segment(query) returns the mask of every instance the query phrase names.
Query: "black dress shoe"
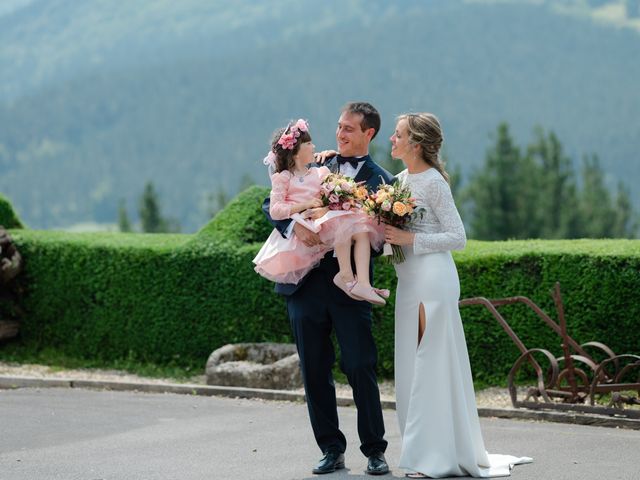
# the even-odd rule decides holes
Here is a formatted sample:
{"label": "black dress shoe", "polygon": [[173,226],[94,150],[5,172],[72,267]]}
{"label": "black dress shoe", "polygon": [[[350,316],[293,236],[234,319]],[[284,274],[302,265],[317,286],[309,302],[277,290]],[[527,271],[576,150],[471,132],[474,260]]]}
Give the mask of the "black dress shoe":
{"label": "black dress shoe", "polygon": [[345,459],[343,453],[333,452],[327,452],[312,471],[315,474],[322,474],[331,473],[339,469],[343,469],[345,466]]}
{"label": "black dress shoe", "polygon": [[381,452],[376,452],[368,457],[368,463],[366,473],[372,475],[383,475],[389,473],[389,468],[383,453]]}

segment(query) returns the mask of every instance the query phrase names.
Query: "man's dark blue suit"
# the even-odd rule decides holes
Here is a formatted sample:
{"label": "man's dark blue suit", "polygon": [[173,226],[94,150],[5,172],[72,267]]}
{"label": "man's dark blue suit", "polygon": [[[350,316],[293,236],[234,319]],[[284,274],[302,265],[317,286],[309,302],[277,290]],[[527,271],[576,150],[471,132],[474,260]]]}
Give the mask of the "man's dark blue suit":
{"label": "man's dark blue suit", "polygon": [[[376,375],[377,351],[371,329],[371,303],[351,299],[333,284],[333,279],[339,270],[337,261],[331,250],[321,261],[299,284],[276,284],[275,291],[286,298],[289,319],[300,358],[301,367],[310,419],[316,440],[322,452],[344,452],[346,448],[346,438],[339,428],[335,390],[332,373],[335,356],[331,335],[334,330],[341,354],[340,366],[351,385],[358,414],[358,431],[361,443],[360,449],[366,457],[386,450],[387,443],[384,439],[384,427]],[[354,179],[359,182],[364,181],[369,190],[375,191],[380,183],[393,181],[393,175],[377,165],[368,155],[358,160],[364,162]],[[263,204],[263,210],[270,222],[284,235],[291,220],[273,221],[269,214],[270,201],[268,197]],[[334,172],[338,172],[338,156],[325,164]],[[370,262],[370,273],[373,284],[373,262]]]}

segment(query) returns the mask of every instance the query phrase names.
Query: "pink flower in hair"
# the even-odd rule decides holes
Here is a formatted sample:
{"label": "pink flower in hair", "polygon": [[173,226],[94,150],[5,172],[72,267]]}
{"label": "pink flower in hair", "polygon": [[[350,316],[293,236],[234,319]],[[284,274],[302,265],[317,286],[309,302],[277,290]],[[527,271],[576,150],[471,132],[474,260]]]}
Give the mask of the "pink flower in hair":
{"label": "pink flower in hair", "polygon": [[306,132],[308,131],[308,125],[306,121],[302,119],[298,119],[294,126],[297,129],[301,131]]}
{"label": "pink flower in hair", "polygon": [[283,134],[277,143],[281,145],[283,149],[290,149],[292,150],[296,142],[296,140],[293,134],[291,133],[287,133],[289,134]]}

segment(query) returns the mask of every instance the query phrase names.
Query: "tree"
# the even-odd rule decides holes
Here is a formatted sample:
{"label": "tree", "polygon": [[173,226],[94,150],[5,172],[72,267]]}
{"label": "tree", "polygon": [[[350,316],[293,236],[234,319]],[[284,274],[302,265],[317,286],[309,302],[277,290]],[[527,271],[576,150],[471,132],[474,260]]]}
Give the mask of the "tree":
{"label": "tree", "polygon": [[131,223],[129,219],[126,207],[126,203],[124,199],[120,199],[119,203],[118,214],[118,224],[120,232],[131,232],[132,228]]}
{"label": "tree", "polygon": [[372,159],[379,165],[393,175],[396,175],[405,168],[404,164],[399,160],[391,158],[391,144],[385,149],[375,144],[370,144],[369,153]]}
{"label": "tree", "polygon": [[612,237],[616,214],[612,207],[611,199],[611,195],[604,182],[604,174],[600,166],[598,157],[595,155],[583,158],[582,179],[582,187],[579,197],[579,206],[581,225],[581,236],[591,238],[603,238]]}
{"label": "tree", "polygon": [[615,204],[615,216],[613,225],[612,236],[616,238],[635,238],[638,228],[637,218],[635,218],[628,188],[622,183],[622,182],[618,182],[618,189]]}
{"label": "tree", "polygon": [[539,235],[539,223],[537,214],[536,195],[539,185],[539,172],[530,156],[523,156],[511,137],[507,123],[501,123],[497,129],[495,144],[488,150],[483,167],[470,180],[464,195],[471,204],[471,236],[478,239],[491,240],[502,240],[512,238],[533,238]]}
{"label": "tree", "polygon": [[146,233],[159,233],[169,231],[167,222],[162,216],[160,210],[158,195],[155,190],[153,183],[149,181],[147,182],[139,204],[139,215],[141,223],[142,231]]}
{"label": "tree", "polygon": [[441,160],[444,167],[449,176],[449,183],[454,200],[456,200],[456,204],[458,204],[458,196],[461,192],[462,180],[462,171],[460,165],[456,163],[452,165],[452,163],[449,159],[448,155],[444,153]]}
{"label": "tree", "polygon": [[206,196],[204,200],[204,209],[207,220],[212,218],[221,210],[225,207],[229,200],[229,196],[226,190],[221,186],[214,192],[209,192]]}
{"label": "tree", "polygon": [[574,238],[578,236],[579,230],[579,213],[577,203],[577,195],[571,159],[564,155],[562,145],[553,131],[547,136],[542,128],[538,127],[535,132],[536,141],[528,147],[527,151],[532,160],[540,169],[540,177],[539,181],[537,219],[540,229],[539,234],[540,238]]}

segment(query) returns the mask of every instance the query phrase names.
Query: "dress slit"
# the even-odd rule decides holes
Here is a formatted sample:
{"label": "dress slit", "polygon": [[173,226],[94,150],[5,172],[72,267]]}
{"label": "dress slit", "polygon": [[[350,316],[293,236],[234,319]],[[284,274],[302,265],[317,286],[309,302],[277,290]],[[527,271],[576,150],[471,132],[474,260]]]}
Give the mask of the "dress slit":
{"label": "dress slit", "polygon": [[418,343],[417,341],[418,349],[423,339],[426,332],[426,314],[424,305],[421,301],[418,308]]}

